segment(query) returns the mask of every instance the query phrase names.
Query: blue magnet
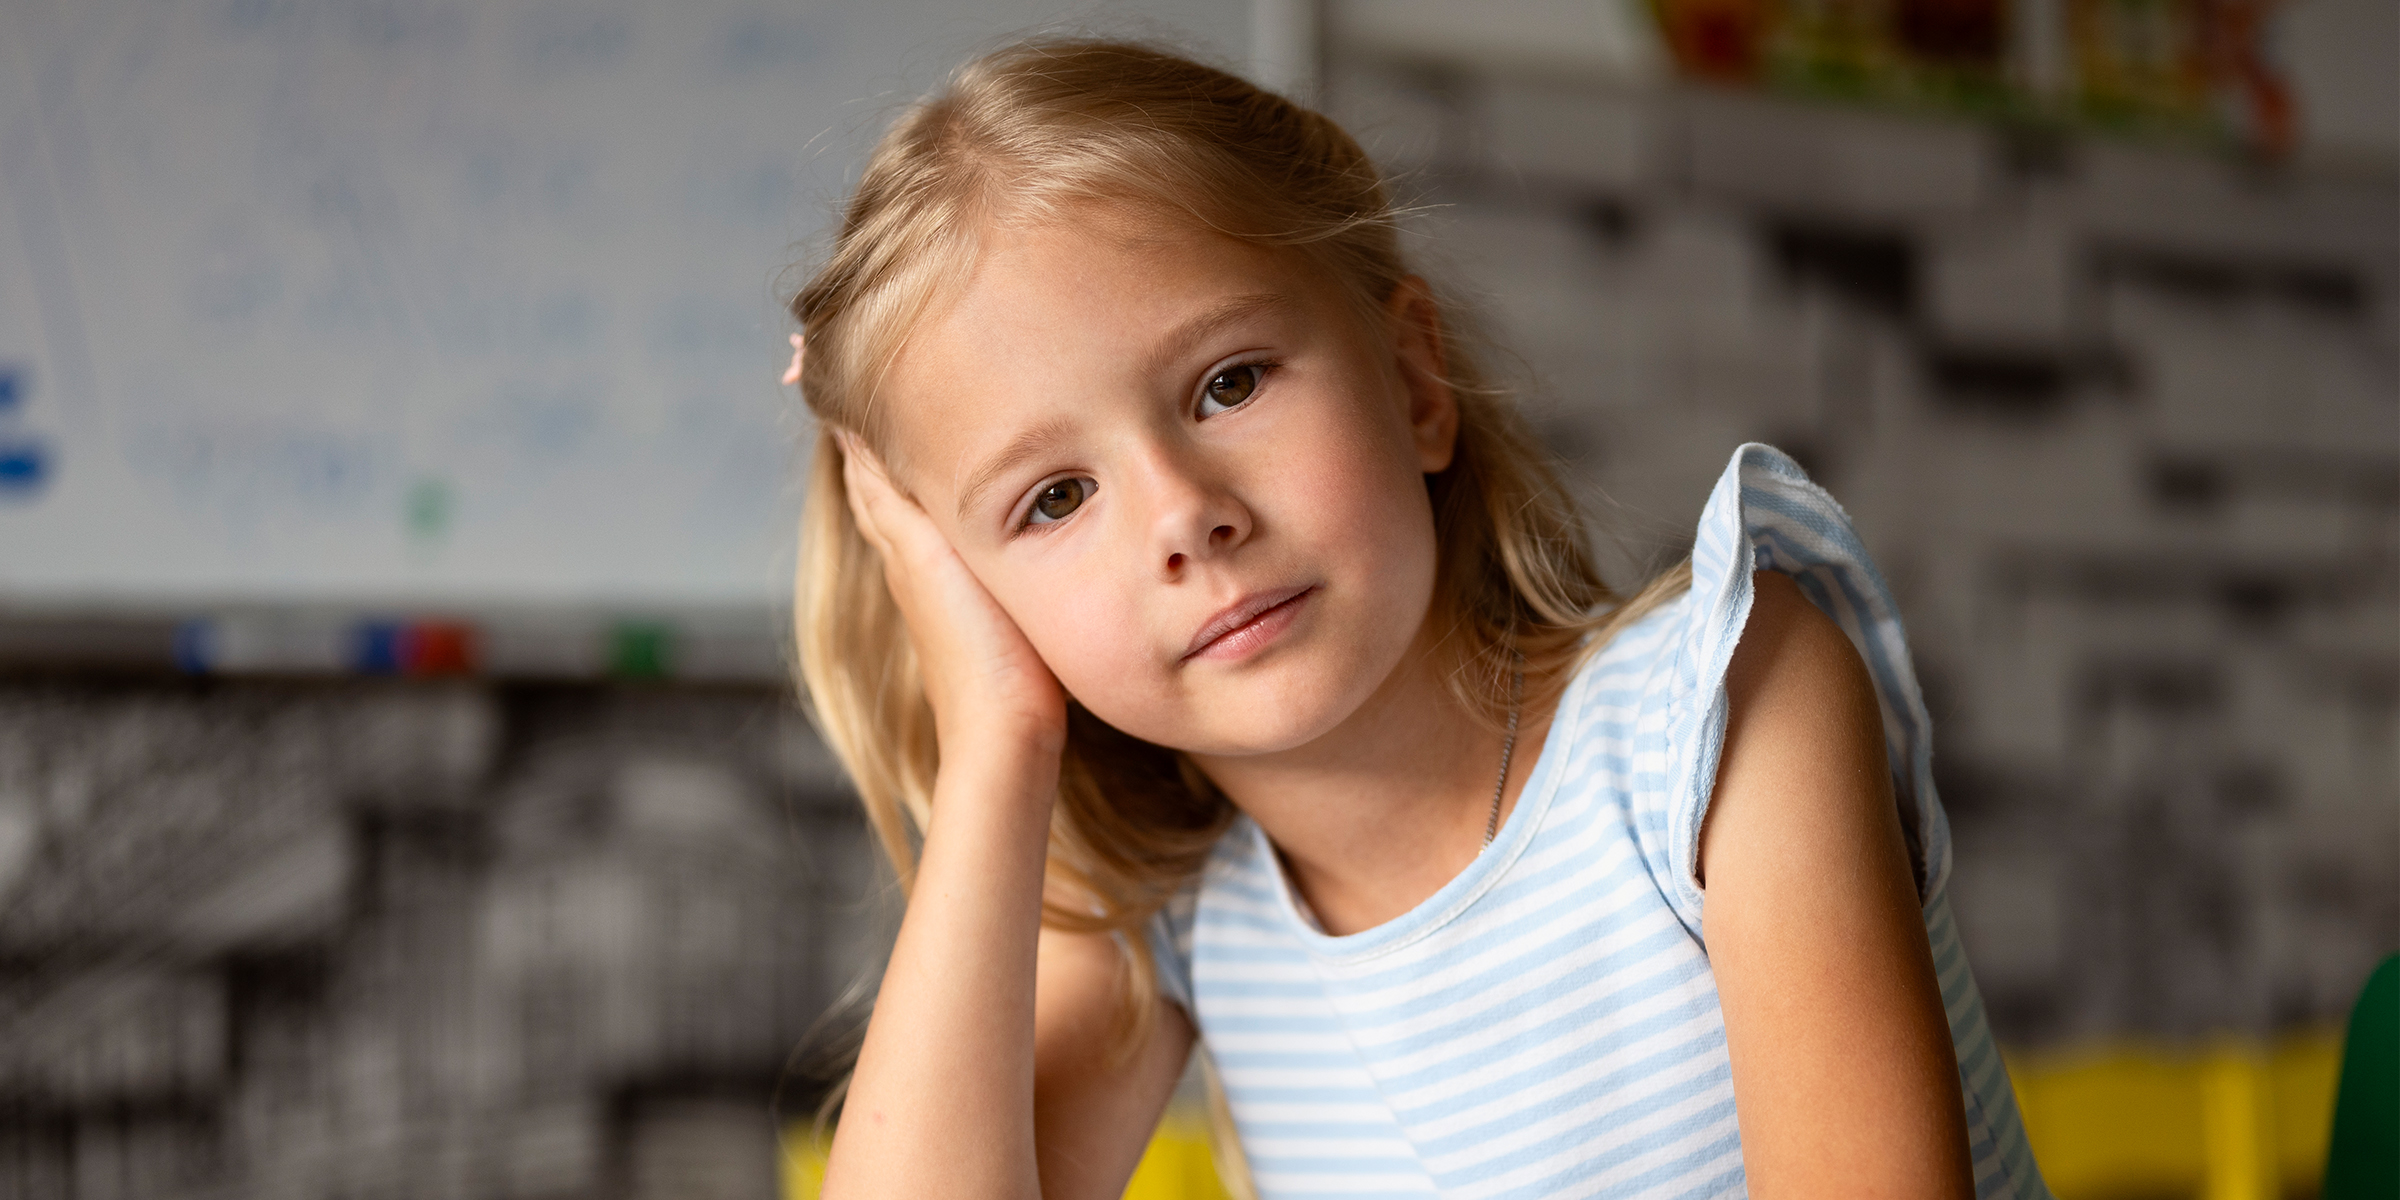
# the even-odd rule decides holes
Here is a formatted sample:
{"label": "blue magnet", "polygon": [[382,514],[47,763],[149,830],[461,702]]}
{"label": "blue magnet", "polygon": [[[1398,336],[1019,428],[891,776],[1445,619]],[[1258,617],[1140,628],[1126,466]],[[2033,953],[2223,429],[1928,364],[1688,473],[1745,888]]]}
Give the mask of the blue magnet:
{"label": "blue magnet", "polygon": [[216,658],[216,635],[213,621],[205,619],[191,619],[176,625],[173,637],[173,654],[177,669],[187,674],[204,675],[211,671]]}
{"label": "blue magnet", "polygon": [[29,497],[42,490],[48,480],[51,458],[48,448],[43,442],[31,439],[0,439],[0,499],[19,499]]}
{"label": "blue magnet", "polygon": [[362,622],[353,632],[351,664],[352,669],[362,674],[391,675],[400,673],[403,666],[403,629],[398,623],[385,621]]}
{"label": "blue magnet", "polygon": [[19,423],[27,390],[23,368],[0,363],[0,500],[18,500],[34,496],[46,485],[53,462],[49,447],[43,440],[22,432]]}

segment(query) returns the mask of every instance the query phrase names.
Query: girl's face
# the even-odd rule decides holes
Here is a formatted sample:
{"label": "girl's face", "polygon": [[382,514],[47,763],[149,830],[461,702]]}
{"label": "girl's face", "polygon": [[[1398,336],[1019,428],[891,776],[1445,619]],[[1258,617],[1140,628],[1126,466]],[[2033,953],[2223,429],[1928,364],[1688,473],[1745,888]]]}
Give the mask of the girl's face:
{"label": "girl's face", "polygon": [[1434,526],[1424,476],[1449,465],[1457,418],[1441,369],[1432,305],[1414,279],[1400,287],[1382,321],[1366,321],[1297,256],[1097,206],[1055,225],[994,230],[968,284],[913,331],[887,386],[897,443],[889,457],[902,481],[1065,686],[1092,713],[1138,738],[1204,755],[1256,755],[1302,746],[1337,728],[1394,675],[1425,627],[1436,573]]}

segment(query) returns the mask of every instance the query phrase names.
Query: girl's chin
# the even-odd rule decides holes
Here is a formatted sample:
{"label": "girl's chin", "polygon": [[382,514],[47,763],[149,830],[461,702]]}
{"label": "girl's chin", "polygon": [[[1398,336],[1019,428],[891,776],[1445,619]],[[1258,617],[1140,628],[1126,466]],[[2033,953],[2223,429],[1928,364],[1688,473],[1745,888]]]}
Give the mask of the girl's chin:
{"label": "girl's chin", "polygon": [[1248,758],[1284,753],[1307,746],[1338,729],[1359,706],[1326,697],[1311,703],[1289,699],[1247,706],[1233,699],[1225,705],[1230,711],[1209,714],[1216,719],[1199,719],[1184,724],[1180,738],[1152,739],[1199,757]]}

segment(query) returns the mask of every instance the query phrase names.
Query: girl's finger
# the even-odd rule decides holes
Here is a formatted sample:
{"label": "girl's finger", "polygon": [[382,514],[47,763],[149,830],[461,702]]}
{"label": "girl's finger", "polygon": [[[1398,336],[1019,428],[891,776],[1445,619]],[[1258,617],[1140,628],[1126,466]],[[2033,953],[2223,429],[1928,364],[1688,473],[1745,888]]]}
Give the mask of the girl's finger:
{"label": "girl's finger", "polygon": [[837,430],[833,435],[843,451],[843,470],[845,497],[856,524],[872,546],[888,557],[888,544],[874,516],[871,493],[878,481],[865,463],[860,447],[846,432]]}
{"label": "girl's finger", "polygon": [[921,552],[931,551],[936,543],[946,549],[947,543],[914,501],[901,492],[876,454],[849,430],[836,433],[845,448],[845,479],[856,514],[878,548],[888,555],[892,550],[912,547]]}
{"label": "girl's finger", "polygon": [[952,550],[947,538],[916,502],[899,488],[878,456],[853,435],[845,434],[849,451],[851,493],[862,506],[888,562],[895,552],[910,563],[921,565],[948,555]]}
{"label": "girl's finger", "polygon": [[879,459],[869,447],[850,430],[837,430],[836,435],[844,449],[846,461],[858,468],[881,492],[897,494],[888,473]]}
{"label": "girl's finger", "polygon": [[869,510],[857,466],[844,462],[845,499],[855,524],[864,538],[880,553],[886,550],[884,541]]}

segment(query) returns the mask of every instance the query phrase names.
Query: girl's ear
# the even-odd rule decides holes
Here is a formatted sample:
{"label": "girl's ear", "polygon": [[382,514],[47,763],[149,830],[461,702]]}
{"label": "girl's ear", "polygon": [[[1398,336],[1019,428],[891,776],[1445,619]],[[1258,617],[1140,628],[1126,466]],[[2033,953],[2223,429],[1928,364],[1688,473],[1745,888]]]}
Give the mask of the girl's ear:
{"label": "girl's ear", "polygon": [[1423,473],[1434,474],[1446,469],[1454,458],[1458,428],[1458,406],[1448,379],[1440,309],[1424,279],[1411,274],[1400,281],[1388,302],[1386,314],[1407,403],[1407,415]]}

